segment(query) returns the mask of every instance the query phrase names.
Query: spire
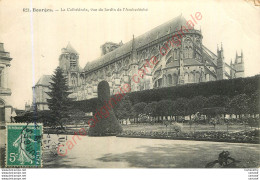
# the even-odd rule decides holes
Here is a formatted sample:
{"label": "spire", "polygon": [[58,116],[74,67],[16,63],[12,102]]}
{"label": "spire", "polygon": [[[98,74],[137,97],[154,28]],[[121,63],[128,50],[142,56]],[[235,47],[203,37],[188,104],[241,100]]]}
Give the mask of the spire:
{"label": "spire", "polygon": [[135,46],[135,38],[133,33],[132,47],[132,51],[131,56],[132,62],[136,61],[137,57],[136,59],[137,55],[137,52]]}
{"label": "spire", "polygon": [[241,48],[241,57],[243,57],[243,50]]}
{"label": "spire", "polygon": [[70,43],[69,41],[68,44],[66,48],[66,51],[69,53],[78,54],[78,52],[74,49]]}
{"label": "spire", "polygon": [[232,64],[232,59],[231,57],[230,66],[232,66],[233,62]]}
{"label": "spire", "polygon": [[132,50],[134,50],[134,45],[135,41],[134,34],[133,35],[132,46]]}
{"label": "spire", "polygon": [[223,51],[223,45],[221,41],[221,51]]}
{"label": "spire", "polygon": [[219,47],[217,43],[217,51],[219,51]]}
{"label": "spire", "polygon": [[238,56],[237,51],[236,51],[235,64],[237,64],[237,62]]}

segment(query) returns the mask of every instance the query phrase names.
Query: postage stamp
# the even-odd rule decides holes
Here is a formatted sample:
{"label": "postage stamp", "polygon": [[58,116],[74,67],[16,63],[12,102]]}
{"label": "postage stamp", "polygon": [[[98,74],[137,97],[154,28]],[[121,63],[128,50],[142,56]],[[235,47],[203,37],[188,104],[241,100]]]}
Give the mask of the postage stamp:
{"label": "postage stamp", "polygon": [[7,131],[6,140],[6,166],[9,167],[42,167],[42,139],[43,129],[42,124],[37,124],[29,123],[31,124],[21,123],[11,123],[6,125],[6,133]]}

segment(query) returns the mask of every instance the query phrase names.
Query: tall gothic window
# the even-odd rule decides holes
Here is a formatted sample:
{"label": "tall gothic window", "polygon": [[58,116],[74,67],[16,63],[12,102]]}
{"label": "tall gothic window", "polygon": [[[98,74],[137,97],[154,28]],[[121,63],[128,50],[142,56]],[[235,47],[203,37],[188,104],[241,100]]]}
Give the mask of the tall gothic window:
{"label": "tall gothic window", "polygon": [[158,79],[158,87],[162,87],[162,79],[160,79],[162,78]]}
{"label": "tall gothic window", "polygon": [[188,57],[191,58],[192,58],[193,52],[192,47],[189,47],[188,50]]}
{"label": "tall gothic window", "polygon": [[167,78],[168,80],[168,85],[172,85],[172,76],[169,74]]}
{"label": "tall gothic window", "polygon": [[77,60],[75,55],[73,54],[71,54],[70,59],[70,66],[72,67],[76,67],[77,65]]}
{"label": "tall gothic window", "polygon": [[201,77],[199,72],[196,72],[195,77],[195,81],[196,83],[201,82]]}
{"label": "tall gothic window", "polygon": [[189,78],[189,82],[190,82],[194,83],[195,81],[195,74],[194,73],[190,73]]}
{"label": "tall gothic window", "polygon": [[173,84],[174,86],[178,84],[178,75],[174,74],[173,77]]}
{"label": "tall gothic window", "polygon": [[188,48],[186,46],[184,49],[184,58],[188,58]]}
{"label": "tall gothic window", "polygon": [[207,74],[205,76],[205,81],[209,81],[210,80],[210,76],[211,75]]}
{"label": "tall gothic window", "polygon": [[76,74],[72,74],[71,77],[72,86],[77,86],[77,75]]}
{"label": "tall gothic window", "polygon": [[81,76],[81,85],[84,85],[85,84],[85,80],[83,76]]}
{"label": "tall gothic window", "polygon": [[184,82],[187,83],[189,82],[189,74],[187,73],[185,73],[184,78]]}
{"label": "tall gothic window", "polygon": [[191,40],[190,39],[186,39],[184,43],[184,58],[192,58],[193,54],[193,45]]}

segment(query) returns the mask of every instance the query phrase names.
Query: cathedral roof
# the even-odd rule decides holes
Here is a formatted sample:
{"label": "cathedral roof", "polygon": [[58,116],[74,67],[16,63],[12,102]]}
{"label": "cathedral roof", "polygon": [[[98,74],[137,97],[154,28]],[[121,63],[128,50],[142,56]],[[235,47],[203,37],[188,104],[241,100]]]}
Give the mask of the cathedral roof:
{"label": "cathedral roof", "polygon": [[203,58],[206,62],[207,65],[212,65],[210,66],[214,65],[212,66],[217,66],[217,56],[211,51],[203,45],[202,50],[202,54]]}
{"label": "cathedral roof", "polygon": [[84,69],[86,71],[95,70],[93,69],[98,68],[106,63],[110,63],[117,58],[131,52],[133,46],[137,49],[146,45],[168,34],[170,34],[176,31],[177,30],[181,29],[181,26],[186,25],[186,21],[184,17],[181,15],[163,24],[158,26],[142,35],[139,36],[121,46],[110,52],[100,57],[93,61],[87,63]]}
{"label": "cathedral roof", "polygon": [[41,77],[38,81],[35,86],[41,86],[39,85],[44,86],[49,86],[51,81],[53,81],[51,79],[51,75],[45,75],[41,76]]}

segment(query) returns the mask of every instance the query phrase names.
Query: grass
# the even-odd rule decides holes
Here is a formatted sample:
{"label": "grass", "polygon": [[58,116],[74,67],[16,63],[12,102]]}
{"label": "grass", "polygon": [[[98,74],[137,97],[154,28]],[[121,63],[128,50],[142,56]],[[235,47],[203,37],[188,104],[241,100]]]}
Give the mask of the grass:
{"label": "grass", "polygon": [[127,138],[109,137],[89,137],[85,136],[82,139],[65,157],[54,157],[46,156],[44,163],[44,167],[49,168],[84,168],[88,167],[93,168],[204,168],[209,163],[218,159],[218,155],[224,150],[230,152],[230,156],[239,162],[231,168],[254,168],[259,167],[259,145],[253,144],[241,144],[235,143],[198,141],[176,140],[154,139]]}

